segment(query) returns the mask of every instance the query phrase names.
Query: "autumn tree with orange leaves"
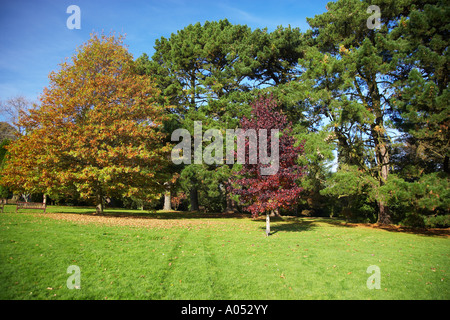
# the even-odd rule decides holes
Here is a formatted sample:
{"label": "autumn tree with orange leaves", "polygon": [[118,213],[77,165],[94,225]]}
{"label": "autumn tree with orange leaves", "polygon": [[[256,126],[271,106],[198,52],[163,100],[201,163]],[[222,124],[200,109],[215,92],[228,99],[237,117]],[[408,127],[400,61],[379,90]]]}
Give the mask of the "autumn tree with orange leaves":
{"label": "autumn tree with orange leaves", "polygon": [[83,199],[88,199],[96,203],[97,213],[102,213],[105,196],[124,196],[145,199],[158,196],[167,178],[164,172],[169,160],[167,156],[170,147],[164,143],[164,135],[161,130],[164,114],[164,108],[158,101],[160,92],[150,77],[137,75],[132,56],[123,44],[123,36],[93,35],[90,40],[79,48],[71,60],[61,64],[60,70],[49,75],[50,85],[44,91],[40,98],[40,103],[30,110],[29,115],[21,118],[20,124],[25,128],[26,134],[8,147],[9,154],[1,179],[2,184],[16,191],[49,194],[77,194]]}

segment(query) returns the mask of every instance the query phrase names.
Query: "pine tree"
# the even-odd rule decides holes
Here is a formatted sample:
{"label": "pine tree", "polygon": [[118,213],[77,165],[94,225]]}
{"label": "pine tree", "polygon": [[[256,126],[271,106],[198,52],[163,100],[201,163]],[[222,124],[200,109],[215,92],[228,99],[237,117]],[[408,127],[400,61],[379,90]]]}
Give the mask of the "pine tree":
{"label": "pine tree", "polygon": [[403,56],[404,39],[392,36],[392,31],[402,15],[408,12],[408,3],[386,2],[378,4],[382,11],[380,29],[367,28],[367,21],[372,15],[366,11],[370,6],[378,3],[354,0],[342,0],[334,3],[328,3],[327,12],[307,20],[313,29],[308,32],[310,47],[307,51],[306,56],[301,63],[307,70],[303,75],[304,82],[309,83],[310,102],[317,114],[324,116],[328,123],[324,130],[332,131],[337,148],[340,168],[351,166],[376,179],[379,185],[374,190],[378,209],[378,223],[387,224],[392,221],[389,210],[381,193],[376,191],[387,183],[389,178],[392,137],[389,132],[396,107],[393,102],[395,82],[403,75],[404,70],[399,62]]}
{"label": "pine tree", "polygon": [[417,156],[428,163],[432,162],[437,169],[449,174],[450,142],[450,112],[448,106],[450,96],[448,85],[450,63],[448,53],[448,26],[450,22],[450,7],[447,1],[424,1],[419,4],[413,5],[407,19],[403,17],[393,32],[394,37],[404,39],[406,45],[402,48],[404,53],[403,64],[409,67],[396,83],[397,92],[394,99],[399,111],[399,117],[395,119],[399,128],[407,134],[408,143],[415,146]]}
{"label": "pine tree", "polygon": [[[300,46],[301,36],[298,29],[280,27],[272,33],[258,29],[253,31],[245,25],[234,25],[225,20],[214,22],[207,22],[188,26],[167,38],[157,40],[155,46],[156,51],[146,69],[157,76],[158,85],[174,107],[171,112],[177,117],[179,126],[187,129],[193,134],[193,121],[202,121],[203,129],[217,128],[221,130],[234,129],[239,125],[239,119],[250,114],[249,104],[256,95],[256,91],[269,87],[275,91],[282,85],[288,86],[289,81],[298,76],[298,58],[301,54]],[[189,165],[182,168],[187,171],[181,175],[182,179],[191,179],[182,183],[191,193],[191,209],[198,209],[198,192],[214,193],[214,190],[200,190],[205,188],[200,179],[194,177],[196,170],[200,176],[213,176],[220,177],[219,184],[228,185],[227,177],[221,174],[217,175],[213,172],[229,172],[231,168],[217,168],[217,166],[196,166],[191,169]],[[280,89],[277,95],[283,98],[282,90],[292,93],[292,89]],[[292,107],[296,103],[290,102],[285,105]],[[218,186],[211,186],[215,191]]]}

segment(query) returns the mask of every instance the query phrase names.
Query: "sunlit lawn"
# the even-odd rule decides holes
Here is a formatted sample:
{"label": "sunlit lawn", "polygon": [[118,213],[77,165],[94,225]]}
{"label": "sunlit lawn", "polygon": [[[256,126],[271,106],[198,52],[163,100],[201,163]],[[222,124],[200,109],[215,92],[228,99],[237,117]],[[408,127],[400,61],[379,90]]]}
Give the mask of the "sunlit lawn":
{"label": "sunlit lawn", "polygon": [[[134,210],[108,210],[104,217],[92,217],[93,208],[49,207],[49,215],[33,214],[40,211],[24,210],[15,214],[15,206],[7,206],[0,216],[0,299],[405,299],[450,299],[450,238],[351,226],[332,219],[290,218],[272,222],[272,236],[264,237],[264,220],[253,220],[249,218],[169,212],[150,213]],[[81,289],[67,288],[67,268],[72,265],[79,266],[81,274]],[[365,271],[373,264],[380,268],[381,289],[368,289],[366,282],[371,275]]]}

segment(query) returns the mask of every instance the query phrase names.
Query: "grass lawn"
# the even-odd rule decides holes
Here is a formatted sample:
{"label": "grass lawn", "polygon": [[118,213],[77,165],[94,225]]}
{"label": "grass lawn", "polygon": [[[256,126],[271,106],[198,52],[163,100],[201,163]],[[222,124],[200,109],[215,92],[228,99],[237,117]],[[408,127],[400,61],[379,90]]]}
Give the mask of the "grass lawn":
{"label": "grass lawn", "polygon": [[[0,299],[250,299],[450,299],[450,237],[390,231],[346,224],[338,220],[288,217],[271,223],[272,236],[264,237],[265,221],[243,217],[182,213],[149,213],[133,210],[108,210],[104,216],[92,216],[93,208],[57,207],[50,206],[47,215],[28,209],[15,214],[15,206],[5,206],[5,213],[0,214]],[[70,275],[66,269],[72,265],[79,266],[81,274],[81,289],[68,289],[66,283]],[[367,273],[367,268],[372,265],[379,266],[381,288],[369,290],[366,283],[371,274]]]}

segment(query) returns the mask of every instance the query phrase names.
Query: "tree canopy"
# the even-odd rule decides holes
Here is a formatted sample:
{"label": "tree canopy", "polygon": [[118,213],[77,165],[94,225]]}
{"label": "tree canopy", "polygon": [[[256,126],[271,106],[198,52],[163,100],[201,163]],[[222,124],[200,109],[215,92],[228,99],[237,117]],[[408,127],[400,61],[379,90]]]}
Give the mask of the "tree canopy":
{"label": "tree canopy", "polygon": [[[298,145],[292,135],[292,127],[287,121],[286,116],[276,111],[277,102],[270,96],[262,96],[251,104],[252,109],[251,118],[243,118],[240,123],[244,134],[253,131],[257,139],[258,149],[254,148],[255,141],[246,136],[245,143],[245,161],[241,170],[237,173],[238,177],[232,179],[232,192],[239,195],[247,211],[251,212],[253,216],[278,210],[282,208],[291,209],[296,203],[303,189],[297,184],[297,180],[302,176],[302,169],[297,163],[297,159],[302,152],[302,144]],[[254,157],[256,161],[252,162],[250,157]]]}
{"label": "tree canopy", "polygon": [[[252,213],[283,207],[286,212],[333,216],[338,215],[358,221],[423,225],[427,216],[448,214],[449,152],[448,30],[450,13],[447,0],[377,0],[373,1],[339,0],[327,4],[325,12],[307,19],[310,29],[304,31],[290,26],[280,26],[273,30],[257,29],[223,20],[191,24],[155,42],[153,56],[144,54],[134,60],[125,47],[121,37],[94,36],[55,72],[50,73],[50,86],[44,90],[39,103],[18,121],[23,136],[6,147],[9,153],[5,160],[1,183],[12,190],[51,194],[69,194],[77,198],[93,199],[100,209],[104,197],[158,198],[163,194],[174,193],[184,209],[218,211],[251,209]],[[185,163],[178,165],[170,162],[171,132],[181,127],[194,136],[196,122],[202,122],[202,136],[208,129],[216,129],[223,134],[229,129],[245,128],[280,128],[280,148],[289,148],[289,161],[280,163],[280,172],[270,177],[253,176],[252,166],[233,163]],[[284,204],[278,200],[280,190],[292,190],[292,197]],[[236,189],[239,180],[236,174],[243,167],[248,180]],[[374,7],[380,9],[379,25],[373,26],[373,11]],[[290,178],[282,183],[281,172],[286,172]],[[260,107],[265,110],[261,120],[257,114]],[[268,93],[273,100],[259,100]],[[208,148],[213,140],[204,142],[203,148]],[[301,142],[301,147],[293,145],[293,141]],[[250,194],[253,187],[259,192]]]}
{"label": "tree canopy", "polygon": [[40,105],[30,110],[30,114],[19,121],[26,130],[26,134],[8,148],[9,153],[5,168],[2,172],[2,182],[16,190],[22,189],[49,194],[62,193],[71,194],[75,193],[84,199],[90,199],[96,203],[98,212],[102,212],[104,199],[115,195],[147,197],[155,196],[155,192],[161,189],[161,182],[168,161],[165,156],[168,149],[163,143],[164,134],[161,129],[165,109],[158,102],[159,91],[149,77],[136,75],[134,61],[123,45],[121,37],[94,35],[87,43],[80,47],[70,62],[64,62],[58,71],[50,74],[50,85],[40,97]]}

